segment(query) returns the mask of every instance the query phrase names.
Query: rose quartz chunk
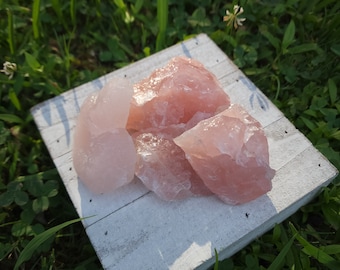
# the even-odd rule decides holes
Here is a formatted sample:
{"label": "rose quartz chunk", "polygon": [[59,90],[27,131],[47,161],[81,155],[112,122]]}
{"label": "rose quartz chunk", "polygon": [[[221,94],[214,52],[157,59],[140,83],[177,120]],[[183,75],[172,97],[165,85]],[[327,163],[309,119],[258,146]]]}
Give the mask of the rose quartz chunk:
{"label": "rose quartz chunk", "polygon": [[268,192],[272,187],[271,180],[276,172],[269,165],[268,143],[260,124],[239,105],[230,105],[229,98],[217,81],[216,77],[195,60],[183,57],[175,57],[165,67],[157,69],[147,78],[132,86],[126,80],[116,79],[111,81],[98,93],[93,94],[85,100],[77,120],[73,151],[73,162],[79,177],[89,189],[96,193],[109,192],[130,182],[135,174],[142,181],[144,185],[163,199],[169,201],[200,195],[210,195],[214,193],[225,202],[231,204],[239,204],[248,202]]}
{"label": "rose quartz chunk", "polygon": [[135,174],[142,181],[146,187],[154,192],[161,198],[167,201],[186,198],[195,195],[210,195],[212,194],[203,183],[201,179],[196,173],[186,158],[182,149],[173,142],[172,135],[184,130],[184,125],[168,127],[162,130],[154,128],[140,133],[135,133],[133,136],[136,147],[137,155],[137,162]]}
{"label": "rose quartz chunk", "polygon": [[209,189],[225,202],[229,204],[239,204],[248,202],[270,191],[272,187],[271,180],[274,176],[275,172],[269,165],[268,143],[260,124],[253,118],[239,105],[231,105],[228,109],[208,119],[201,121],[194,127],[174,139],[174,142],[183,149],[191,165],[198,174]]}
{"label": "rose quartz chunk", "polygon": [[174,143],[173,139],[202,120],[212,116],[218,111],[228,107],[230,103],[228,95],[224,92],[214,75],[210,72],[198,61],[184,57],[175,57],[164,67],[156,70],[147,78],[134,85],[134,93],[131,105],[127,128],[133,135],[137,152],[136,176],[151,190],[164,200],[182,199],[195,195],[208,195],[212,194],[194,170],[186,158],[183,150]]}
{"label": "rose quartz chunk", "polygon": [[115,78],[106,83],[102,89],[97,93],[93,94],[87,98],[82,106],[82,110],[86,111],[87,117],[89,117],[88,121],[90,125],[94,125],[92,131],[95,132],[111,131],[112,129],[119,128],[125,128],[129,114],[130,104],[132,98],[133,92],[133,86],[125,79],[119,78]]}
{"label": "rose quartz chunk", "polygon": [[230,104],[229,98],[223,90],[215,76],[210,72],[198,61],[184,57],[174,57],[165,67],[157,69],[147,78],[134,85],[134,93],[132,101],[127,125],[127,129],[131,132],[138,131],[152,127],[161,127],[168,126],[173,124],[186,123],[198,112],[206,113],[210,116],[214,115],[220,107],[227,108]]}
{"label": "rose quartz chunk", "polygon": [[105,85],[101,91],[88,97],[82,106],[78,117],[74,135],[73,156],[73,163],[76,171],[81,181],[92,191],[96,193],[100,193],[109,192],[130,182],[134,177],[134,171],[136,160],[136,153],[133,141],[131,137],[126,130],[125,126],[128,116],[129,106],[133,92],[133,87],[126,80],[120,79],[114,79]]}

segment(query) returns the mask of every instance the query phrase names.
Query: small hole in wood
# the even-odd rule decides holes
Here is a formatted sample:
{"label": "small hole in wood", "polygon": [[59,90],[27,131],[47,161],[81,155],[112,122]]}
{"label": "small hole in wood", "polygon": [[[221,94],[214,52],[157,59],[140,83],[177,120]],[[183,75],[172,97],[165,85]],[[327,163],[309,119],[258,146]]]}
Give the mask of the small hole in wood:
{"label": "small hole in wood", "polygon": [[72,169],[72,167],[70,167],[69,170],[70,172]]}
{"label": "small hole in wood", "polygon": [[59,143],[59,139],[57,139],[57,143]]}
{"label": "small hole in wood", "polygon": [[92,200],[92,199],[90,199],[89,201],[91,204]]}
{"label": "small hole in wood", "polygon": [[288,131],[285,130],[285,134],[288,134]]}
{"label": "small hole in wood", "polygon": [[250,214],[249,213],[245,213],[246,218],[249,218]]}
{"label": "small hole in wood", "polygon": [[104,231],[106,232],[103,234],[108,235],[108,231]]}
{"label": "small hole in wood", "polygon": [[319,162],[318,166],[321,167],[321,164]]}
{"label": "small hole in wood", "polygon": [[219,62],[218,58],[217,60],[216,58],[216,62]]}
{"label": "small hole in wood", "polygon": [[124,75],[125,79],[127,76],[125,73]]}

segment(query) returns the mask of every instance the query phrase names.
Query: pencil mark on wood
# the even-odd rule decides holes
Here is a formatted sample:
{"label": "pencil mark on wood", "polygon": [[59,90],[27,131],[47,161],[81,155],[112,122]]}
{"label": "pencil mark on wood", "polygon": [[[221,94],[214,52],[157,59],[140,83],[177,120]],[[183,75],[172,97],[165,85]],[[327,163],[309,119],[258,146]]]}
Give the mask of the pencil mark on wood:
{"label": "pencil mark on wood", "polygon": [[100,89],[104,86],[103,85],[100,79],[96,79],[91,82],[96,89]]}
{"label": "pencil mark on wood", "polygon": [[62,121],[65,133],[67,147],[70,143],[70,128],[67,114],[64,106],[66,105],[65,97],[61,95],[57,98],[53,100],[55,101],[53,102],[57,110],[59,116],[59,120],[60,119],[65,121]]}
{"label": "pencil mark on wood", "polygon": [[189,50],[188,49],[184,43],[183,41],[181,44],[182,50],[185,56],[189,57],[187,58],[192,58],[192,57]]}
{"label": "pencil mark on wood", "polygon": [[266,99],[266,98],[251,81],[247,78],[243,76],[240,76],[239,79],[252,93],[250,97],[249,96],[249,101],[253,110],[254,106],[254,99],[256,98],[257,101],[260,106],[261,109],[265,111],[268,109],[269,109],[269,105]]}
{"label": "pencil mark on wood", "polygon": [[79,104],[77,94],[77,90],[76,92],[74,88],[72,91],[73,92],[73,96],[74,104],[77,112],[78,114],[80,110],[80,106]]}

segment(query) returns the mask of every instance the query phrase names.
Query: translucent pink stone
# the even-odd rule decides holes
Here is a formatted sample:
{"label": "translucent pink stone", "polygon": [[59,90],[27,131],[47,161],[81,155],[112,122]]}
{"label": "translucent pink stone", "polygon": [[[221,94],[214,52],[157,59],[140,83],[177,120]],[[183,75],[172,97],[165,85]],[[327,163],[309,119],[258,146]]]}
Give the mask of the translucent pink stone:
{"label": "translucent pink stone", "polygon": [[73,154],[73,163],[76,171],[81,181],[92,191],[96,193],[100,193],[109,192],[130,182],[134,177],[134,172],[136,160],[136,153],[133,141],[131,137],[126,130],[125,126],[128,116],[129,106],[133,92],[133,87],[126,80],[120,79],[114,79],[105,85],[101,91],[88,97],[82,106],[77,121],[74,135]]}
{"label": "translucent pink stone", "polygon": [[198,61],[184,57],[175,57],[164,67],[156,70],[147,78],[134,85],[134,93],[131,105],[127,128],[134,138],[137,154],[136,176],[151,190],[164,200],[182,199],[194,195],[210,195],[211,193],[194,170],[186,158],[183,150],[174,143],[173,139],[202,120],[212,116],[219,110],[226,108],[230,105],[229,97],[222,89],[215,76]]}
{"label": "translucent pink stone", "polygon": [[93,94],[86,99],[82,106],[81,110],[86,112],[88,119],[88,124],[94,127],[91,128],[91,132],[97,132],[110,131],[115,128],[125,128],[126,126],[130,108],[130,103],[132,99],[133,91],[133,86],[125,79],[119,78],[115,78],[106,83],[102,89],[98,92]]}
{"label": "translucent pink stone", "polygon": [[195,60],[184,57],[175,57],[165,67],[157,69],[147,78],[134,85],[134,92],[127,127],[128,131],[138,131],[152,127],[159,127],[168,126],[173,124],[186,123],[198,112],[206,113],[212,116],[221,106],[225,108],[230,104],[229,98],[223,90],[216,77],[199,62]]}
{"label": "translucent pink stone", "polygon": [[111,81],[99,92],[92,95],[85,100],[78,117],[75,132],[73,150],[73,162],[79,177],[89,189],[96,193],[108,192],[129,183],[135,174],[146,186],[161,198],[169,201],[197,195],[210,195],[214,193],[225,202],[231,204],[247,203],[271,190],[271,180],[276,172],[269,165],[268,143],[261,125],[239,105],[230,105],[229,97],[219,84],[215,76],[196,60],[183,57],[175,57],[164,67],[156,70],[147,78],[132,86],[126,80],[116,79]]}
{"label": "translucent pink stone", "polygon": [[154,192],[161,198],[170,201],[170,200],[183,199],[195,195],[209,195],[213,194],[207,188],[188,162],[182,149],[176,145],[173,141],[171,133],[178,133],[183,127],[174,126],[163,130],[154,128],[140,133],[135,133],[133,136],[136,147],[137,155],[136,176],[143,182],[146,187]]}
{"label": "translucent pink stone", "polygon": [[203,120],[194,127],[186,131],[175,139],[174,142],[183,149],[191,165],[209,189],[225,202],[229,204],[239,204],[248,202],[270,191],[272,187],[271,180],[274,177],[275,171],[269,167],[269,157],[267,140],[261,125],[252,117],[239,105],[231,105],[228,109],[208,119]]}

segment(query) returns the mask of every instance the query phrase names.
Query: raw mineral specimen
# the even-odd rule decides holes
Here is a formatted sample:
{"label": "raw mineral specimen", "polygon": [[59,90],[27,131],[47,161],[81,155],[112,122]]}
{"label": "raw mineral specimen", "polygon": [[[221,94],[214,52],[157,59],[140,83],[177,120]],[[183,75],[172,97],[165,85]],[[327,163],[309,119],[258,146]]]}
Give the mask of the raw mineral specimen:
{"label": "raw mineral specimen", "polygon": [[196,60],[183,57],[175,57],[165,67],[157,69],[147,78],[132,86],[124,79],[115,79],[108,83],[99,93],[91,95],[83,104],[78,118],[74,136],[73,159],[74,165],[79,177],[91,191],[98,193],[108,192],[128,183],[133,179],[134,173],[146,186],[164,200],[184,199],[190,196],[215,194],[225,202],[231,204],[247,203],[271,190],[271,180],[276,172],[269,165],[268,143],[261,125],[239,105],[230,105],[229,97],[223,90],[215,76]]}
{"label": "raw mineral specimen", "polygon": [[262,195],[271,190],[272,187],[271,180],[276,172],[269,165],[269,159],[267,139],[259,123],[244,110],[241,106],[234,104],[222,112],[210,118],[203,120],[191,129],[186,131],[175,139],[174,142],[183,149],[190,163],[194,169],[201,178],[206,186],[221,199],[228,204],[239,204],[248,202]]}
{"label": "raw mineral specimen", "polygon": [[147,130],[133,134],[133,138],[136,146],[137,156],[137,162],[135,174],[142,181],[146,187],[154,192],[161,198],[170,201],[170,200],[183,199],[195,195],[208,195],[212,194],[204,184],[199,176],[195,172],[186,158],[183,150],[174,143],[172,138],[173,134],[180,133],[184,131],[185,126],[181,125],[174,126],[162,129],[156,128],[151,128]]}
{"label": "raw mineral specimen", "polygon": [[211,193],[191,166],[185,157],[183,150],[173,143],[173,139],[202,120],[212,116],[219,110],[226,108],[230,105],[229,97],[224,91],[213,74],[206,69],[202,64],[195,60],[183,57],[175,57],[164,67],[156,70],[147,78],[134,85],[134,93],[131,105],[127,128],[133,135],[137,152],[136,176],[151,190],[163,199],[168,200],[182,199],[194,195],[207,195]]}
{"label": "raw mineral specimen", "polygon": [[229,98],[223,90],[215,76],[210,72],[199,62],[193,59],[182,57],[174,57],[165,67],[157,69],[147,78],[134,85],[134,93],[131,105],[127,126],[128,131],[139,131],[151,127],[159,127],[168,126],[173,124],[186,123],[198,112],[209,114],[210,116],[214,115],[219,107],[227,108],[230,104]]}
{"label": "raw mineral specimen", "polygon": [[99,93],[93,94],[87,98],[82,106],[77,120],[77,124],[75,129],[73,151],[73,163],[76,171],[81,181],[91,190],[96,193],[102,193],[111,191],[130,182],[134,177],[134,172],[136,160],[136,153],[133,141],[131,137],[126,130],[125,127],[129,111],[129,105],[133,92],[133,87],[126,80],[117,78],[107,83]]}

